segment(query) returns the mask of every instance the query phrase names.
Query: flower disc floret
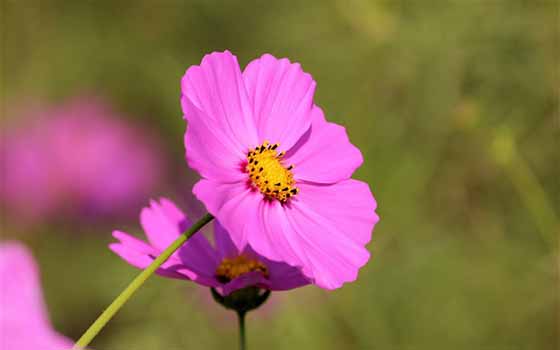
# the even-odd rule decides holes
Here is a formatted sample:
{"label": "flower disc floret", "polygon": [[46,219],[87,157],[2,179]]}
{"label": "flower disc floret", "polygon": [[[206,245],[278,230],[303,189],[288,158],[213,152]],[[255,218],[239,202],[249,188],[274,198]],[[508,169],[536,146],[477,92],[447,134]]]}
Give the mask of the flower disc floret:
{"label": "flower disc floret", "polygon": [[240,255],[233,258],[224,258],[216,270],[216,276],[218,280],[225,283],[250,272],[260,272],[267,279],[269,275],[268,269],[265,264],[255,259],[248,258],[244,255]]}
{"label": "flower disc floret", "polygon": [[248,173],[253,185],[260,190],[263,195],[271,199],[276,199],[284,203],[291,197],[298,193],[292,173],[293,165],[286,167],[282,164],[282,159],[286,152],[277,153],[278,143],[270,144],[267,140],[263,144],[248,152],[246,170]]}

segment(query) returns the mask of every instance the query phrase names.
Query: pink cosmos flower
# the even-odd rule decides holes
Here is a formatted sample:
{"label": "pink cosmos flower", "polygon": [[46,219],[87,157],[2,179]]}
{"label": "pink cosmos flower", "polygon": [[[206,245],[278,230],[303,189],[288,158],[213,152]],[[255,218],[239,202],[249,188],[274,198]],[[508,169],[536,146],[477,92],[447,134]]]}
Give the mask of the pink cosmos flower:
{"label": "pink cosmos flower", "polygon": [[55,350],[70,349],[73,343],[67,338],[57,333],[52,327],[49,321],[45,304],[43,300],[39,279],[38,269],[29,251],[21,244],[11,242],[0,244],[0,349],[7,350]]}
{"label": "pink cosmos flower", "polygon": [[[286,290],[303,286],[309,283],[299,270],[284,263],[273,262],[257,254],[248,245],[239,250],[230,239],[229,235],[216,220],[214,226],[215,247],[212,247],[204,235],[200,232],[196,233],[155,272],[166,277],[190,280],[202,285],[215,288],[223,294],[227,295],[236,290],[251,286],[272,290]],[[140,216],[141,224],[148,238],[148,244],[126,233],[114,230],[113,235],[120,242],[110,244],[110,249],[131,265],[141,269],[145,268],[183,232],[191,226],[191,222],[170,200],[163,198],[158,202],[151,201],[150,206],[143,209]]]}
{"label": "pink cosmos flower", "polygon": [[128,214],[131,207],[136,214],[147,193],[153,190],[163,175],[164,163],[160,148],[156,140],[145,130],[125,122],[105,103],[97,98],[79,97],[56,106],[42,106],[16,114],[19,118],[10,120],[3,131],[0,153],[3,178],[0,194],[4,206],[14,215],[28,219],[43,219],[51,216],[60,217],[62,211],[72,211],[73,213],[103,215]]}
{"label": "pink cosmos flower", "polygon": [[313,103],[315,83],[310,75],[304,72],[298,64],[266,54],[251,62],[242,73],[235,57],[228,51],[205,56],[199,66],[191,66],[182,79],[182,92],[181,103],[188,126],[185,136],[186,156],[189,166],[199,172],[203,178],[192,189],[195,195],[229,232],[235,245],[242,247],[248,242],[256,252],[274,261],[284,261],[290,265],[302,267],[302,271],[320,287],[333,289],[356,279],[359,268],[369,260],[369,254],[364,246],[370,241],[372,229],[379,219],[375,212],[376,203],[367,184],[350,178],[354,171],[363,161],[360,151],[350,143],[343,127],[326,121],[321,109]]}

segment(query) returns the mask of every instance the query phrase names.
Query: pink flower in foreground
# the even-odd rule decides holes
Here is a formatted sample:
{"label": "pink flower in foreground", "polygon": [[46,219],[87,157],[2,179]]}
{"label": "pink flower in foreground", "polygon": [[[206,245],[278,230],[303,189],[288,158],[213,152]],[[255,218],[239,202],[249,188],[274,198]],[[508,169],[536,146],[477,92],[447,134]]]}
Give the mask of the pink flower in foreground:
{"label": "pink flower in foreground", "polygon": [[256,252],[272,260],[302,267],[304,273],[321,287],[329,289],[339,288],[344,282],[356,280],[359,268],[369,260],[369,254],[364,245],[370,241],[372,229],[379,219],[375,212],[376,203],[367,184],[350,178],[354,171],[363,161],[360,151],[350,143],[343,127],[326,121],[320,108],[313,104],[315,83],[310,75],[302,71],[301,66],[286,59],[277,59],[267,54],[253,61],[241,72],[236,57],[228,51],[205,56],[199,66],[191,66],[183,77],[181,103],[188,125],[185,137],[186,155],[189,166],[199,172],[203,178],[194,186],[193,193],[221,223],[230,234],[236,245],[242,247],[248,242]]}
{"label": "pink flower in foreground", "polygon": [[73,343],[65,337],[57,333],[52,327],[48,319],[46,307],[42,295],[39,279],[38,269],[29,251],[23,246],[17,243],[1,243],[0,249],[0,349],[7,350],[55,350],[70,349]]}
{"label": "pink flower in foreground", "polygon": [[147,194],[154,189],[163,174],[164,164],[158,144],[150,134],[130,123],[126,122],[106,104],[95,98],[81,97],[56,106],[44,106],[19,114],[19,118],[10,120],[4,130],[0,147],[3,179],[0,194],[4,205],[9,212],[20,217],[36,219],[61,216],[61,211],[71,211],[75,213],[111,215],[129,213],[131,208],[135,212],[139,209]]}
{"label": "pink flower in foreground", "polygon": [[[215,288],[225,295],[242,288],[253,286],[271,290],[286,290],[296,288],[309,283],[298,269],[285,264],[271,261],[255,253],[248,245],[239,250],[232,242],[228,234],[216,220],[214,226],[215,248],[211,246],[205,236],[199,232],[194,235],[161,266],[156,272],[161,275],[167,277],[190,280],[202,285]],[[110,249],[130,264],[141,269],[145,268],[183,232],[191,226],[191,222],[170,200],[162,198],[159,203],[151,200],[151,206],[143,209],[140,216],[141,224],[148,238],[148,244],[126,233],[114,230],[113,235],[120,242],[110,244]]]}

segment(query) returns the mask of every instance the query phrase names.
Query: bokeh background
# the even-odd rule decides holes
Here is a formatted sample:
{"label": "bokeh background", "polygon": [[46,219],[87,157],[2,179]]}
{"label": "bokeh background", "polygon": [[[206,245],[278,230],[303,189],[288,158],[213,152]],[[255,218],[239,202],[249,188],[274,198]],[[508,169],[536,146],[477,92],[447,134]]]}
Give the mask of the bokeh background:
{"label": "bokeh background", "polygon": [[[43,291],[55,329],[75,340],[137,272],[106,249],[115,228],[142,234],[136,215],[149,198],[168,196],[194,217],[202,215],[202,207],[191,199],[190,190],[196,178],[184,161],[183,135],[185,127],[179,105],[179,80],[188,66],[199,63],[205,53],[229,48],[243,65],[266,52],[300,62],[318,83],[316,99],[329,120],[345,125],[352,141],[362,150],[366,161],[354,176],[369,183],[379,203],[380,220],[369,248],[373,257],[355,282],[331,293],[312,287],[274,295],[266,306],[248,316],[250,349],[558,349],[560,333],[559,276],[559,86],[559,9],[556,1],[476,0],[454,1],[171,1],[2,1],[2,122],[3,157],[2,240],[20,240],[32,250],[41,270]],[[235,317],[212,302],[208,291],[187,282],[153,277],[91,345],[96,349],[231,349],[237,346]],[[74,127],[46,127],[62,115],[82,115],[82,107],[119,128],[74,122]],[[111,191],[105,200],[94,196],[110,185],[118,189],[132,181],[141,181],[116,205]],[[32,153],[67,136],[56,156]],[[10,164],[8,141],[23,143],[24,154]],[[125,169],[120,185],[103,183],[115,168]],[[40,177],[54,168],[65,174],[53,173],[58,185]],[[128,164],[126,160],[144,153],[149,160]],[[28,211],[53,191],[56,198]],[[18,187],[7,180],[15,168]],[[101,183],[93,192],[87,176]],[[116,150],[102,147],[114,141]]]}

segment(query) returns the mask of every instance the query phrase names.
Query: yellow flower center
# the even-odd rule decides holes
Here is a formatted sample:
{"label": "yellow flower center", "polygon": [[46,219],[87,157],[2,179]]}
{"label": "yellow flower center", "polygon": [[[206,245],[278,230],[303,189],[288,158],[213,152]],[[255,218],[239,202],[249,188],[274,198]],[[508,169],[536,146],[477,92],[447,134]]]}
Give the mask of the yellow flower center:
{"label": "yellow flower center", "polygon": [[299,190],[295,186],[295,181],[292,174],[293,164],[286,168],[281,161],[286,152],[278,153],[276,150],[280,144],[270,144],[267,140],[261,145],[249,151],[247,158],[248,162],[246,169],[254,186],[259,189],[262,194],[271,199],[274,198],[284,203],[291,197],[297,194]]}
{"label": "yellow flower center", "polygon": [[264,264],[257,260],[251,259],[243,255],[240,255],[234,258],[224,258],[216,270],[215,274],[219,281],[226,283],[244,274],[255,271],[262,273],[265,278],[268,278],[269,274],[268,269]]}

